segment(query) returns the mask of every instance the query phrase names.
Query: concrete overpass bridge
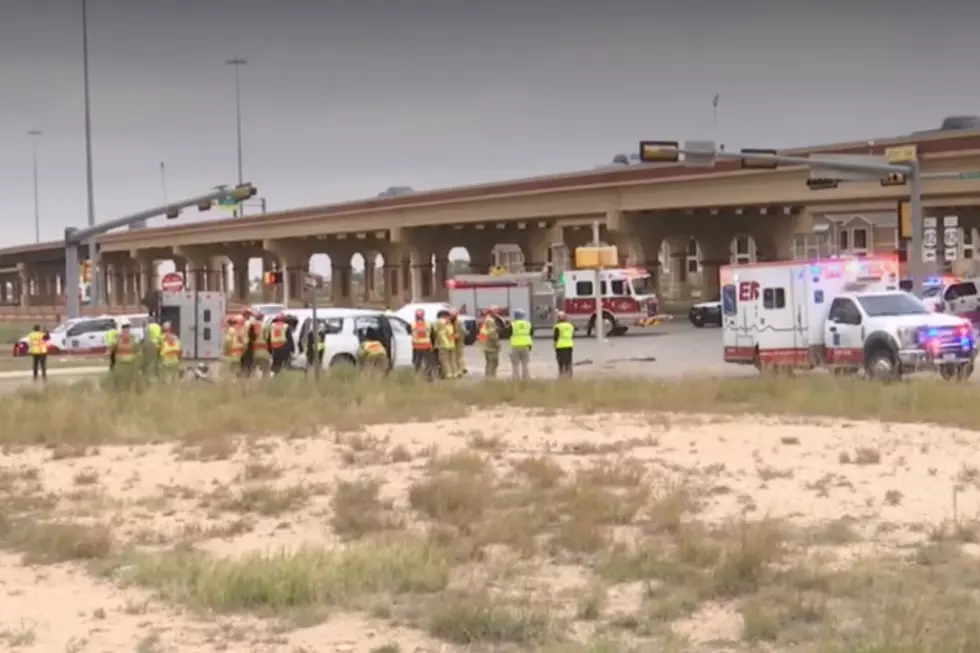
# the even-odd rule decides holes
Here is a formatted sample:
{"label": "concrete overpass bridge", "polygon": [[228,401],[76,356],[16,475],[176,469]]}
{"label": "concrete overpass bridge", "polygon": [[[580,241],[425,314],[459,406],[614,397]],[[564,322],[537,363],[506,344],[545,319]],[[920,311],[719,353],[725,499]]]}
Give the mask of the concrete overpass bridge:
{"label": "concrete overpass bridge", "polygon": [[[675,165],[640,165],[379,198],[258,215],[107,234],[99,239],[109,306],[135,307],[146,289],[157,288],[157,262],[172,260],[191,288],[228,291],[240,302],[248,296],[250,260],[261,259],[265,269],[278,268],[287,272],[290,301],[299,303],[303,277],[312,255],[328,254],[331,264],[333,301],[340,304],[378,298],[391,306],[415,297],[438,297],[444,289],[450,249],[466,248],[474,270],[490,268],[496,246],[510,244],[520,249],[526,269],[541,268],[563,248],[570,249],[590,241],[592,220],[601,221],[603,241],[618,245],[625,262],[649,267],[683,283],[692,271],[687,263],[695,255],[705,296],[717,291],[717,267],[738,258],[783,260],[794,257],[794,236],[812,231],[815,216],[873,211],[893,211],[908,189],[882,186],[875,182],[842,184],[838,189],[815,192],[807,189],[808,170],[796,166],[771,170],[743,170],[733,163],[720,163],[713,169],[693,169]],[[9,310],[56,310],[63,285],[64,257],[61,242],[0,249],[0,301]],[[980,131],[958,131],[884,140],[875,144],[851,143],[787,151],[797,155],[817,152],[878,153],[895,144],[917,143],[924,173],[980,170]],[[980,228],[980,179],[926,181],[923,195],[928,214],[957,214],[966,229]],[[352,259],[359,255],[367,262],[362,297],[352,297]],[[266,288],[266,300],[280,299],[281,289]]]}

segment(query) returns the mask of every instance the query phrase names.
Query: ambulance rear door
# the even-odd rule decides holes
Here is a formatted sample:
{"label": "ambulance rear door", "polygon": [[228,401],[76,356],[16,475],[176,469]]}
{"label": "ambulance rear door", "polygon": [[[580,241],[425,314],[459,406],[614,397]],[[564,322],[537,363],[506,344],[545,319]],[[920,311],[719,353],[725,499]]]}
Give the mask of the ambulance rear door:
{"label": "ambulance rear door", "polygon": [[759,361],[764,364],[795,365],[805,363],[808,353],[797,346],[797,312],[791,298],[795,274],[801,266],[785,265],[771,268],[760,274],[752,287],[752,294],[757,297],[756,302],[758,318],[755,323],[758,333]]}
{"label": "ambulance rear door", "polygon": [[725,266],[718,272],[721,285],[722,317],[724,360],[736,363],[750,363],[754,361],[758,333],[756,329],[757,309],[753,288],[754,280],[750,277],[757,270]]}
{"label": "ambulance rear door", "polygon": [[793,266],[789,300],[791,304],[794,316],[794,340],[793,347],[799,349],[807,349],[811,346],[810,307],[812,296],[811,288],[812,282],[812,272],[810,265],[802,264],[797,266]]}

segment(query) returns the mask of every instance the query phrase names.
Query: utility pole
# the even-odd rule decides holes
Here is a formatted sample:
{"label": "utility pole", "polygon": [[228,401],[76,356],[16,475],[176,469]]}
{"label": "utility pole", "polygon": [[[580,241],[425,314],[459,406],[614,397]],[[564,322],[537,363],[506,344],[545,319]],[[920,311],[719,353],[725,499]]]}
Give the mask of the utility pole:
{"label": "utility pole", "polygon": [[[81,0],[82,20],[82,43],[84,98],[84,122],[86,165],[87,215],[87,224],[90,229],[95,226],[95,210],[91,120],[88,35],[87,14],[87,0]],[[93,307],[101,305],[100,263],[96,239],[94,235],[89,242],[89,259],[92,265],[91,294]]]}
{"label": "utility pole", "polygon": [[38,140],[42,133],[40,130],[33,129],[26,133],[31,137],[33,160],[33,184],[35,240],[37,243],[41,243],[40,234],[39,188],[38,159]]}
{"label": "utility pole", "polygon": [[[234,67],[235,92],[236,120],[237,162],[238,185],[243,184],[243,147],[242,124],[241,97],[240,68],[247,64],[247,60],[238,57],[227,60],[226,64]],[[244,215],[244,206],[240,204],[236,209],[234,214],[235,216]]]}

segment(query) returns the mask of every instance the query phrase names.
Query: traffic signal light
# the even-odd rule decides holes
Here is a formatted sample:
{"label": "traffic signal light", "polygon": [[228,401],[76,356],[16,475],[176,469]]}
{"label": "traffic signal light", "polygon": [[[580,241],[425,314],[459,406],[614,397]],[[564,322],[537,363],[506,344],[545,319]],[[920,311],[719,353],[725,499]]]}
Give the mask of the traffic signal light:
{"label": "traffic signal light", "polygon": [[180,209],[176,208],[171,208],[166,211],[165,216],[168,220],[172,220],[178,218],[180,214]]}
{"label": "traffic signal light", "polygon": [[[778,169],[778,162],[765,160],[750,160],[742,158],[740,162],[742,169]],[[778,155],[777,150],[763,149],[741,149],[740,154],[759,155],[765,155],[774,157]]]}
{"label": "traffic signal light", "polygon": [[213,202],[211,200],[201,201],[203,202],[198,203],[197,207],[200,212],[209,211],[212,207]]}
{"label": "traffic signal light", "polygon": [[253,197],[257,194],[257,190],[251,183],[243,183],[233,189],[230,194],[230,197],[239,202],[244,201]]}
{"label": "traffic signal light", "polygon": [[282,271],[275,270],[265,272],[264,277],[264,281],[266,285],[282,285],[284,277]]}
{"label": "traffic signal light", "polygon": [[898,186],[905,185],[907,181],[906,175],[902,173],[889,173],[885,178],[881,179],[881,185],[886,187],[889,186]]}
{"label": "traffic signal light", "polygon": [[812,190],[816,190],[833,189],[839,187],[839,180],[830,178],[812,178],[807,180],[807,186]]}
{"label": "traffic signal light", "polygon": [[679,161],[679,143],[675,141],[641,141],[639,145],[639,157],[641,161],[645,163],[656,162],[661,163],[665,162],[670,163],[675,163]]}

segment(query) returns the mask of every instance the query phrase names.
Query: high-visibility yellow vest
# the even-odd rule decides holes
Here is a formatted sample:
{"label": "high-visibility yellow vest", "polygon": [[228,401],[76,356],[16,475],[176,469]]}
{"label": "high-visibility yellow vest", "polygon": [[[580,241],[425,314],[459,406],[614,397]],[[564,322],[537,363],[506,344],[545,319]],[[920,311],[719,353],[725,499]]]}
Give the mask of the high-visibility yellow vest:
{"label": "high-visibility yellow vest", "polygon": [[44,333],[40,331],[33,331],[28,334],[29,350],[30,355],[43,355],[47,353],[47,343],[44,339]]}
{"label": "high-visibility yellow vest", "polygon": [[574,347],[574,334],[575,328],[571,323],[563,321],[555,324],[554,329],[558,335],[557,339],[555,342],[555,349],[570,349]]}
{"label": "high-visibility yellow vest", "polygon": [[478,340],[481,344],[485,344],[489,341],[491,332],[496,332],[496,322],[492,316],[487,316],[482,323],[478,333]]}
{"label": "high-visibility yellow vest", "polygon": [[455,350],[456,346],[455,330],[454,329],[451,321],[445,319],[440,321],[437,332],[440,350]]}
{"label": "high-visibility yellow vest", "polygon": [[362,354],[368,357],[372,357],[386,355],[386,351],[384,345],[377,341],[365,341],[361,346]]}
{"label": "high-visibility yellow vest", "polygon": [[229,359],[240,359],[245,352],[245,340],[243,330],[237,326],[230,326],[227,330],[225,336],[225,350],[226,354]]}
{"label": "high-visibility yellow vest", "polygon": [[152,345],[160,346],[163,338],[161,326],[157,322],[152,322],[147,325],[146,331],[147,333],[147,338]]}
{"label": "high-visibility yellow vest", "polygon": [[511,324],[511,331],[510,346],[513,348],[530,348],[533,343],[531,332],[533,327],[529,321],[522,319],[520,320],[514,320]]}
{"label": "high-visibility yellow vest", "polygon": [[160,348],[161,363],[165,366],[175,366],[179,364],[180,360],[182,347],[179,339],[173,333],[162,337]]}

